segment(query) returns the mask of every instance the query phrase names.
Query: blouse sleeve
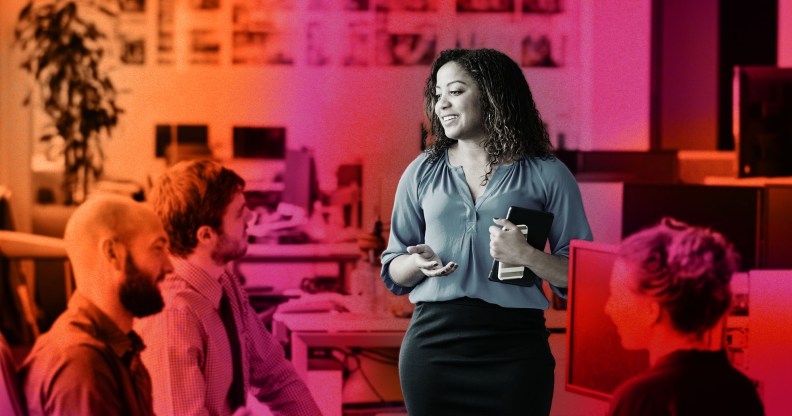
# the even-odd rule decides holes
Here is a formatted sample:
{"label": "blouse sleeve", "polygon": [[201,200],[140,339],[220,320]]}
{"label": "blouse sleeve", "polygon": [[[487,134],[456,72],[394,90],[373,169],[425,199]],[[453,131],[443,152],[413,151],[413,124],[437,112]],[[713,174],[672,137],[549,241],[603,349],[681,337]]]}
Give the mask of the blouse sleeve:
{"label": "blouse sleeve", "polygon": [[408,166],[400,179],[395,196],[388,245],[382,254],[381,259],[382,265],[381,276],[387,288],[396,295],[408,294],[414,287],[402,286],[394,282],[389,271],[390,264],[396,257],[407,253],[407,246],[419,244],[424,241],[425,226],[424,215],[419,203],[418,192],[417,168],[422,157],[420,157]]}
{"label": "blouse sleeve", "polygon": [[[592,241],[593,237],[585,212],[579,187],[573,175],[563,163],[556,159],[549,164],[550,168],[541,176],[544,181],[547,194],[546,210],[553,213],[555,217],[549,237],[552,255],[568,257],[571,240],[576,239]],[[549,285],[553,291],[563,298],[567,297],[567,289]]]}

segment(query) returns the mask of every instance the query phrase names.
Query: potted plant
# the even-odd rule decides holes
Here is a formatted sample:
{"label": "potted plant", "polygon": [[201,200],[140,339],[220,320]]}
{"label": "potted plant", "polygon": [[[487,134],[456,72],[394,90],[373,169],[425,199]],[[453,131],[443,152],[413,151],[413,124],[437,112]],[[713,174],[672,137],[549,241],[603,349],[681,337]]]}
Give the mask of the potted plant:
{"label": "potted plant", "polygon": [[[106,51],[107,35],[97,23],[97,16],[115,20],[117,5],[99,0],[92,1],[70,0],[31,0],[20,12],[15,29],[15,41],[23,53],[22,68],[33,76],[39,94],[41,108],[52,122],[38,140],[48,142],[59,136],[62,140],[64,167],[63,186],[67,205],[78,204],[87,197],[91,183],[102,175],[104,156],[101,143],[103,130],[109,136],[122,111],[116,104],[117,92],[107,73]],[[32,92],[25,100],[26,105],[31,104]]]}

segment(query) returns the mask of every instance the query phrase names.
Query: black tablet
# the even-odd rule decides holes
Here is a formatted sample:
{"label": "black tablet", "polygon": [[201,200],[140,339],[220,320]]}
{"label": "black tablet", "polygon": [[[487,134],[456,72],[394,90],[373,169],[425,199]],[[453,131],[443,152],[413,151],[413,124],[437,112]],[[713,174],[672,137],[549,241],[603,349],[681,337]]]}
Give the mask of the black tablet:
{"label": "black tablet", "polygon": [[[549,235],[554,216],[552,213],[514,206],[510,206],[506,218],[517,226],[526,236],[528,243],[536,249],[543,251]],[[489,281],[524,286],[531,286],[535,284],[537,275],[527,267],[505,264],[494,260],[489,277]]]}

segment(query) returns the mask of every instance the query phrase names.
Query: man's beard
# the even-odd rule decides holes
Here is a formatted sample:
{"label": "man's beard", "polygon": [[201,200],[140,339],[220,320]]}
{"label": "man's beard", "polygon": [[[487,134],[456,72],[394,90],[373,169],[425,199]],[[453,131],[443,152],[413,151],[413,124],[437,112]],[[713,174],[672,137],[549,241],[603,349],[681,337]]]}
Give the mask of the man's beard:
{"label": "man's beard", "polygon": [[235,241],[230,239],[225,233],[220,234],[220,239],[218,244],[211,253],[211,257],[214,262],[219,265],[224,265],[234,260],[241,258],[246,254],[248,246],[246,241],[240,240]]}
{"label": "man's beard", "polygon": [[161,311],[164,306],[164,301],[159,288],[156,282],[161,281],[164,275],[159,275],[155,282],[145,273],[137,267],[130,253],[127,257],[126,264],[126,277],[120,288],[119,293],[120,300],[123,306],[134,316],[140,318],[155,314]]}

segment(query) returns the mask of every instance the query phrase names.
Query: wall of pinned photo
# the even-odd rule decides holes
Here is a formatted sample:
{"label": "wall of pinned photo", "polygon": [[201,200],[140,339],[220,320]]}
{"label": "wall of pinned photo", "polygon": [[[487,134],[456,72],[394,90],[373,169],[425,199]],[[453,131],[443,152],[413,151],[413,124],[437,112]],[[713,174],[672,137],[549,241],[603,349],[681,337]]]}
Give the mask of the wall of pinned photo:
{"label": "wall of pinned photo", "polygon": [[[146,0],[121,0],[130,15],[155,14],[155,19],[142,19],[144,27],[152,22],[156,25],[155,36],[139,36],[136,29],[121,35],[122,63],[133,65],[146,64],[146,42],[155,43],[153,63],[168,65],[178,61],[182,64],[261,65],[323,67],[354,67],[385,66],[404,67],[429,65],[440,50],[452,47],[476,48],[485,47],[501,50],[513,57],[522,67],[558,68],[565,65],[568,44],[565,35],[571,23],[564,0],[197,0],[155,0],[152,7],[146,7]],[[525,27],[531,27],[530,34],[523,31]]]}
{"label": "wall of pinned photo", "polygon": [[[286,0],[259,1],[253,0],[234,0],[232,17],[233,29],[231,60],[233,64],[293,65],[296,60],[298,31],[295,22],[294,2]],[[320,37],[320,33],[315,33],[321,26],[310,26],[311,32],[306,32],[306,36],[310,35]],[[321,43],[317,41],[311,44],[314,50],[321,47]]]}
{"label": "wall of pinned photo", "polygon": [[146,0],[121,0],[119,3],[119,12],[115,36],[116,44],[118,48],[119,60],[122,64],[133,65],[141,65],[145,64],[146,28]]}

